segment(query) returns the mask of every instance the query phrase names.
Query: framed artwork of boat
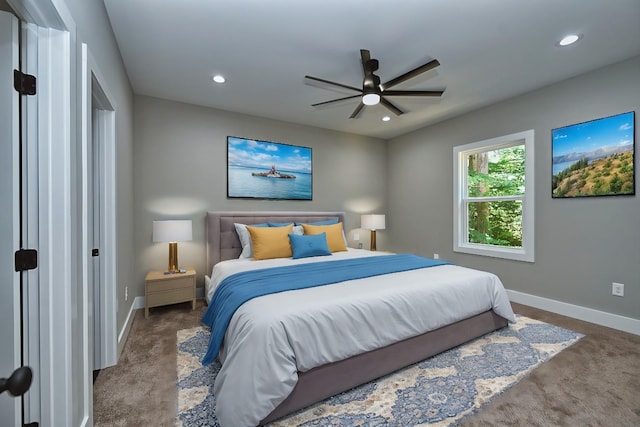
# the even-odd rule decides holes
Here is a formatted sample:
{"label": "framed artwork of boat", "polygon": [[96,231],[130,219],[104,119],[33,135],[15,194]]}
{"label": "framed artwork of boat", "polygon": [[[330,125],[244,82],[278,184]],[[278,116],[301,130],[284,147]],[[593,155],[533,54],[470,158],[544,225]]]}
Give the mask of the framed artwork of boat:
{"label": "framed artwork of boat", "polygon": [[312,148],[291,145],[268,141],[227,136],[227,198],[288,200],[312,200]]}

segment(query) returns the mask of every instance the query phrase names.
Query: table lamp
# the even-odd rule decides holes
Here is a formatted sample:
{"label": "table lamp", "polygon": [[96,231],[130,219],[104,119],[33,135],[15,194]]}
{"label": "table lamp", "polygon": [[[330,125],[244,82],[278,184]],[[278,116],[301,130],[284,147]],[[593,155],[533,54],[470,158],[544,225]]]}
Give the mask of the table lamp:
{"label": "table lamp", "polygon": [[176,273],[180,272],[178,261],[178,242],[192,240],[192,220],[162,220],[158,221],[153,221],[153,242],[169,242],[169,257],[167,273]]}
{"label": "table lamp", "polygon": [[376,230],[381,229],[385,229],[385,214],[367,214],[361,216],[361,227],[364,229],[371,229],[370,250],[376,251]]}

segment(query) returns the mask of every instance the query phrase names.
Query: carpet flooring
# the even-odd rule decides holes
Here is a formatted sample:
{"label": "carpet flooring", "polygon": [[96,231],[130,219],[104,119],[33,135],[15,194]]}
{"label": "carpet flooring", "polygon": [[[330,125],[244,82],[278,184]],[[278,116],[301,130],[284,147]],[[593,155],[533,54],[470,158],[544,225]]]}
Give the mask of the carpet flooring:
{"label": "carpet flooring", "polygon": [[[512,304],[516,313],[583,334],[584,338],[540,366],[504,393],[498,396],[480,411],[462,421],[461,426],[640,426],[640,336],[626,333],[518,304]],[[176,335],[178,330],[198,327],[206,306],[200,300],[196,311],[191,311],[188,303],[153,309],[149,318],[145,319],[142,310],[138,310],[118,365],[101,370],[94,387],[94,426],[173,426],[177,412]]]}

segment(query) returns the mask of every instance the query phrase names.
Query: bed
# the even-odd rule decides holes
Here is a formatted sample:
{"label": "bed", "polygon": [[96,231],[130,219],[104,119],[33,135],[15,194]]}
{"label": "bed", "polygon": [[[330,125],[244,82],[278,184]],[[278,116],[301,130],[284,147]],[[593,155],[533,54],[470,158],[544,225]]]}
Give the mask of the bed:
{"label": "bed", "polygon": [[[382,376],[505,326],[515,319],[505,291],[499,279],[494,274],[452,265],[441,265],[436,267],[348,281],[329,286],[285,292],[278,295],[266,295],[247,302],[234,314],[220,351],[222,366],[214,388],[217,401],[216,414],[221,425],[263,425],[331,396]],[[211,273],[205,277],[205,292],[209,303],[213,288],[226,276],[247,268],[279,266],[293,262],[312,263],[318,258],[331,262],[363,257],[384,257],[390,254],[353,250],[337,252],[329,257],[317,257],[301,260],[282,259],[258,261],[238,260],[243,248],[234,224],[285,223],[314,223],[335,218],[344,224],[344,212],[208,212],[206,218],[207,240],[207,270]],[[304,310],[308,310],[312,317],[316,306],[305,307],[307,302],[323,301],[330,288],[338,291],[347,306],[359,305],[344,296],[364,299],[377,293],[399,301],[385,319],[384,309],[367,307],[380,324],[345,328],[341,327],[358,316],[341,308],[324,317],[337,323],[329,327],[343,334],[340,338],[322,338],[325,332],[316,330],[305,334],[299,324],[286,326],[285,337],[266,338],[262,328],[272,320],[265,317],[270,311],[287,311],[286,316],[304,324]],[[396,319],[415,310],[410,306],[401,306],[416,299],[412,296],[401,296],[407,282],[407,292],[415,292],[408,284],[425,280],[423,274],[428,274],[435,287],[449,287],[453,291],[428,299],[439,302],[433,307],[420,311],[415,316],[423,316],[423,312],[441,311],[448,320]],[[477,288],[475,281],[481,281],[482,296],[460,295]],[[363,339],[353,332],[368,328],[375,337]],[[245,329],[250,309],[259,313],[249,328]],[[385,281],[393,281],[400,287],[390,295]],[[244,342],[256,338],[263,344],[249,345]],[[263,345],[271,351],[263,353],[256,345]],[[469,309],[461,305],[460,300],[469,300]],[[284,320],[274,318],[273,323],[280,327]],[[336,348],[326,349],[335,340]],[[283,366],[275,365],[274,359],[282,362]],[[489,302],[481,301],[486,293]],[[383,305],[392,306],[387,300]]]}

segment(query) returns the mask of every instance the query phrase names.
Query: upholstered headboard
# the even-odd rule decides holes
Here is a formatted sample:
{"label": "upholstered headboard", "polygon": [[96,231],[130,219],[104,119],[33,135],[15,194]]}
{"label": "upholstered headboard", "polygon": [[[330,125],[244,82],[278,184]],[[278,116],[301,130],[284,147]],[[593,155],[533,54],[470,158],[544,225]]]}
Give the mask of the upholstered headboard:
{"label": "upholstered headboard", "polygon": [[344,212],[293,212],[289,211],[279,212],[236,212],[212,211],[207,213],[206,219],[207,261],[207,275],[210,275],[213,267],[219,261],[238,258],[242,250],[241,244],[235,229],[234,223],[253,224],[268,222],[313,222],[338,217],[340,222],[344,222]]}

